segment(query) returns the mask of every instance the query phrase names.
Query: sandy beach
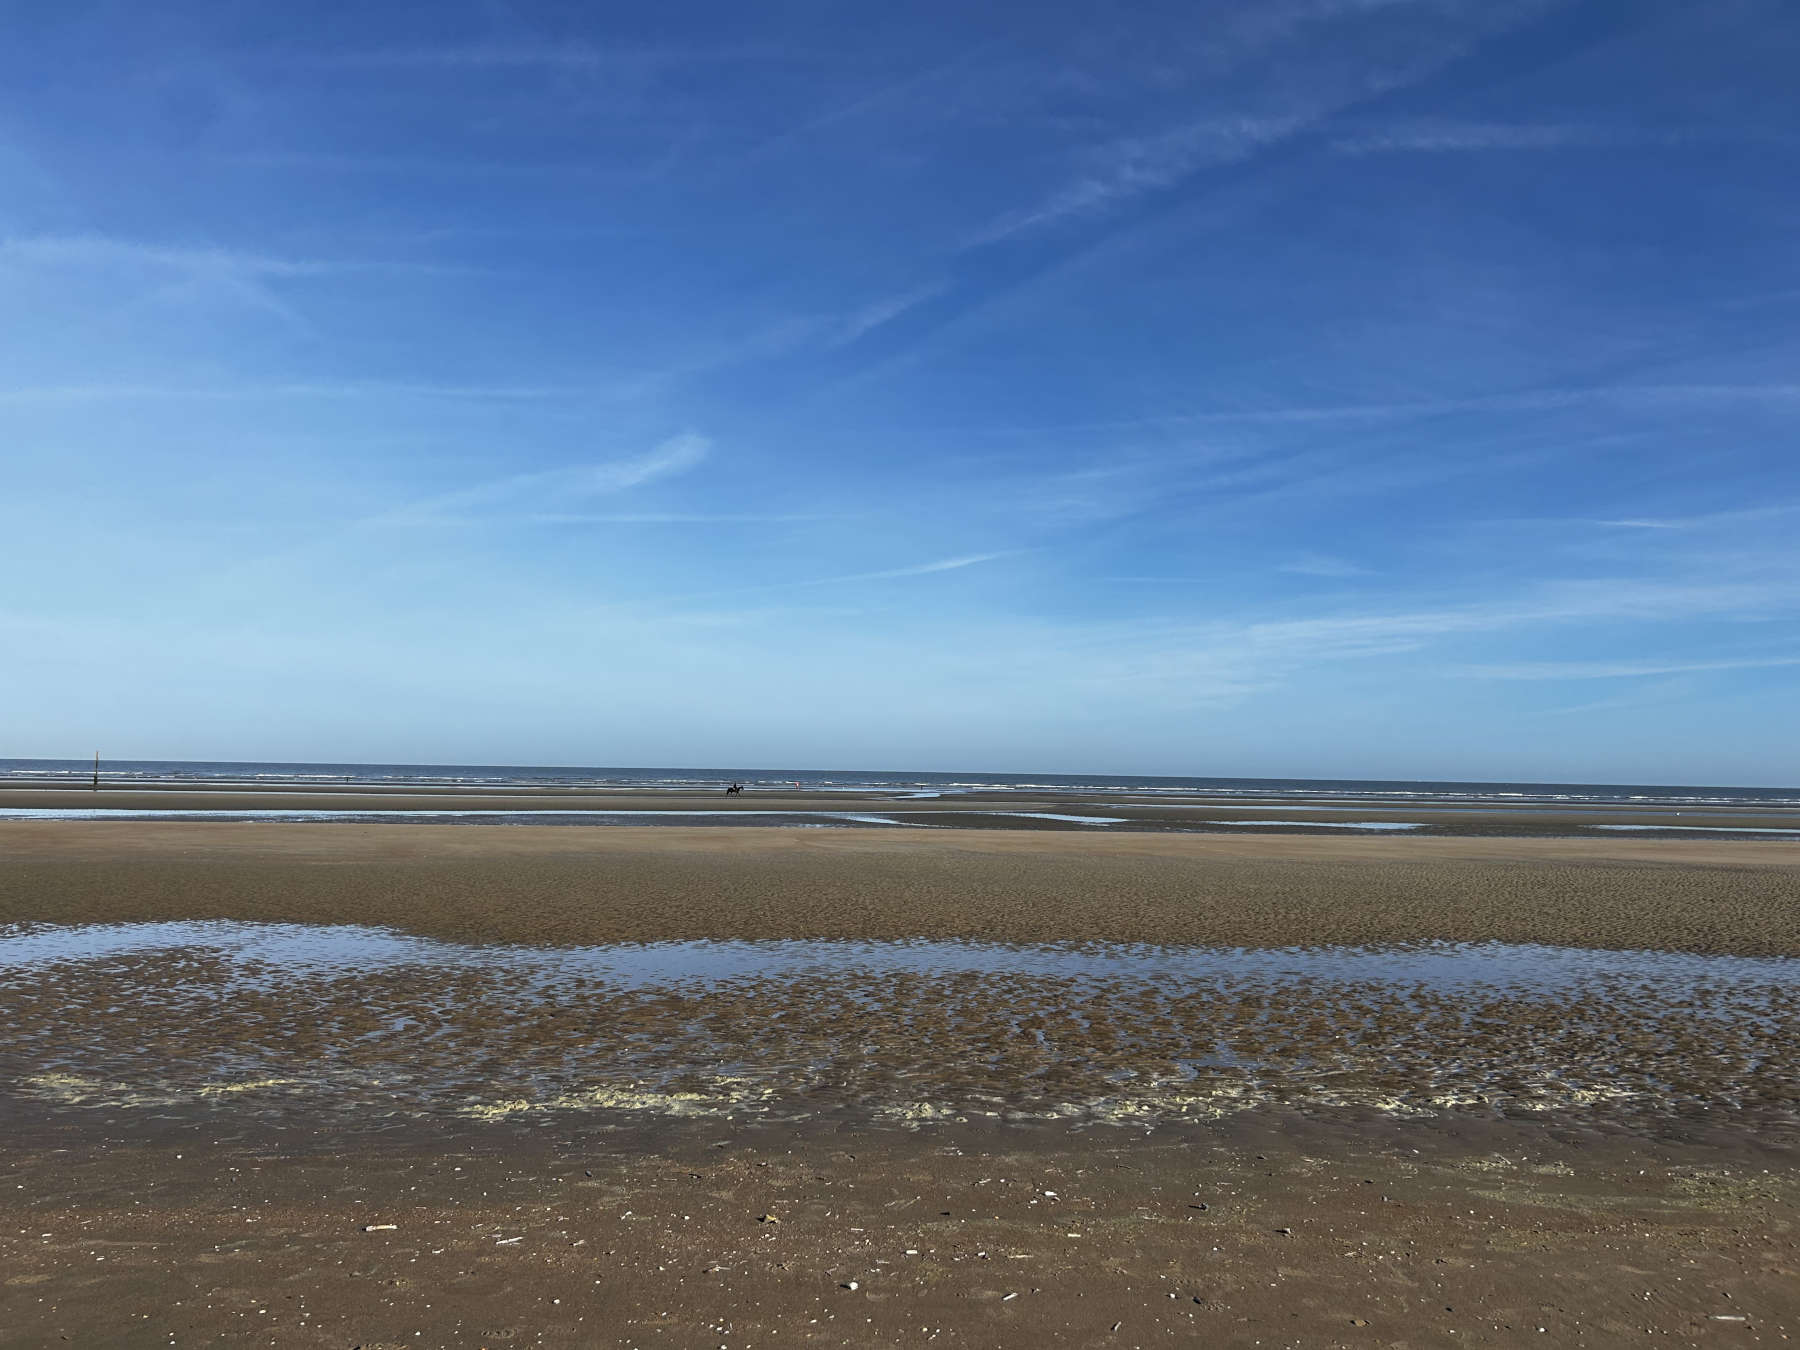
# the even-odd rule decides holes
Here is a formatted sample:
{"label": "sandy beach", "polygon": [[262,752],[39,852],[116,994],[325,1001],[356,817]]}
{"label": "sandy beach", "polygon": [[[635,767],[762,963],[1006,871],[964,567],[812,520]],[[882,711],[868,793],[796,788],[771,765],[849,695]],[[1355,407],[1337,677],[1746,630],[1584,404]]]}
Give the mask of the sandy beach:
{"label": "sandy beach", "polygon": [[1,1344],[587,1345],[1150,1344],[1620,1344],[1643,1337],[1780,1339],[1800,1326],[1800,1064],[1800,847],[1751,839],[1345,836],[1056,830],[526,826],[11,819],[0,823],[0,1110],[6,1114],[0,1256],[7,1270]]}
{"label": "sandy beach", "polygon": [[308,923],[375,923],[459,941],[565,944],[704,938],[982,939],[1013,942],[1109,941],[1256,947],[1446,940],[1524,942],[1759,955],[1800,955],[1800,845],[1747,841],[1253,837],[984,830],[945,832],[657,827],[595,830],[476,826],[8,821],[0,824],[0,922],[107,923],[206,918]]}

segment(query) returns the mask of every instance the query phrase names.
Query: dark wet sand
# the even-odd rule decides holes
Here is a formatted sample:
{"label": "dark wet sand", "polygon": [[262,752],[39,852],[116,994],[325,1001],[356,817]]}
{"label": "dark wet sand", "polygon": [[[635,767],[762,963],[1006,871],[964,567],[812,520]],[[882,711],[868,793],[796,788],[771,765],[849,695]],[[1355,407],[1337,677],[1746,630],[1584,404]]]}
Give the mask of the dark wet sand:
{"label": "dark wet sand", "polygon": [[0,825],[0,922],[98,923],[181,918],[375,924],[464,941],[560,945],[686,938],[969,938],[1021,942],[1104,941],[1263,947],[1427,941],[1496,941],[1764,955],[1800,955],[1800,847],[1745,841],[1253,837],[1024,831],[936,832],[661,827],[581,830],[535,827],[229,823],[9,822]]}
{"label": "dark wet sand", "polygon": [[[470,1118],[423,1116],[362,1087],[350,1117],[239,1084],[139,1101],[105,1088],[21,1089],[96,1027],[95,1056],[163,1045],[165,1061],[244,1052],[358,1058],[429,986],[393,973],[298,1008],[244,993],[159,1006],[157,963],[122,961],[63,995],[50,977],[20,986],[0,1044],[0,1346],[87,1344],[826,1346],[1501,1345],[1782,1342],[1800,1330],[1800,1155],[1789,996],[1771,1023],[1706,1026],[1717,1008],[1620,1009],[1548,1000],[1372,1009],[1373,1042],[1414,1067],[1496,1051],[1559,1069],[1617,1064],[1691,1078],[1686,1104],[1649,1120],[1624,1109],[1295,1110],[1286,1098],[1213,1120],[1095,1125],[882,1122],[826,1112],[792,1124],[555,1109]],[[1800,955],[1800,861],[1792,844],[1650,840],[1314,838],[1003,831],[960,832],[7,822],[0,830],[0,924],[207,918],[377,924],[460,941],[562,945],[675,938],[963,938],[1262,946],[1482,940],[1763,955]],[[662,1038],[707,1031],[751,1057],[872,1053],[866,1072],[982,1086],[970,1047],[1024,1059],[1001,1020],[1020,1011],[1020,980],[964,991],[917,981],[878,991],[746,989],[613,1011],[587,1024],[452,980],[453,1014],[418,1028],[420,1047],[462,1035],[498,1062],[465,1066],[475,1080],[639,1026]],[[1133,993],[1060,992],[1024,1036],[1072,1037],[1082,1074],[1139,1064],[1161,1035],[1240,1034],[1296,1046],[1294,1074],[1331,1044],[1350,1003],[1325,987],[1265,1006],[1158,1005]],[[898,1026],[875,998],[918,1019]]]}
{"label": "dark wet sand", "polygon": [[1021,829],[1091,833],[1095,826],[1055,816],[1096,814],[1117,820],[1108,831],[1187,831],[1269,833],[1319,833],[1349,824],[1406,825],[1425,835],[1593,837],[1596,827],[1662,830],[1675,837],[1716,830],[1795,832],[1784,838],[1800,857],[1800,808],[1637,804],[1500,804],[1494,801],[1391,801],[1234,797],[1116,792],[969,791],[937,796],[874,791],[760,790],[729,798],[720,790],[549,787],[485,790],[448,786],[383,787],[334,783],[284,784],[279,790],[233,783],[107,786],[95,791],[70,783],[0,783],[0,808],[159,811],[204,814],[255,811],[348,811],[389,813],[463,811],[527,812],[582,823],[582,812],[644,812],[678,826],[686,812],[724,819],[739,814],[747,826],[788,815],[858,811],[893,817],[896,821],[962,829]]}

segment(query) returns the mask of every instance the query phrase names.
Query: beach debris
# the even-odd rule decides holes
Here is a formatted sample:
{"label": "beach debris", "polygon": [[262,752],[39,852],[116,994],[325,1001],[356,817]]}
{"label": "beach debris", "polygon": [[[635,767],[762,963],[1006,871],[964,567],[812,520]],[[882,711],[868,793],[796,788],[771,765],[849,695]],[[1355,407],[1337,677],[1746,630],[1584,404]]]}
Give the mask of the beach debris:
{"label": "beach debris", "polygon": [[851,1291],[855,1291],[859,1289],[859,1282],[854,1279],[841,1283],[840,1287]]}
{"label": "beach debris", "polygon": [[1016,1291],[1003,1295],[1001,1301],[1009,1301],[1018,1297],[1018,1295]]}
{"label": "beach debris", "polygon": [[757,1217],[757,1222],[764,1224],[779,1224],[781,1221],[779,1217],[769,1213],[765,1213]]}
{"label": "beach debris", "polygon": [[501,1239],[497,1239],[495,1245],[510,1245],[523,1241],[523,1235]]}
{"label": "beach debris", "polygon": [[1110,1327],[1110,1331],[1116,1333],[1122,1326],[1122,1322],[1115,1321]]}
{"label": "beach debris", "polygon": [[362,1231],[366,1232],[387,1231],[397,1230],[398,1224],[387,1223],[385,1224],[376,1224],[364,1225]]}
{"label": "beach debris", "polygon": [[1743,1315],[1716,1314],[1711,1316],[1710,1320],[1729,1322],[1744,1322],[1749,1319]]}
{"label": "beach debris", "polygon": [[1292,1236],[1292,1228],[1282,1227],[1273,1230],[1277,1235],[1288,1236]]}
{"label": "beach debris", "polygon": [[1358,1317],[1354,1317],[1350,1319],[1351,1325],[1359,1327],[1365,1327],[1369,1325],[1368,1320]]}
{"label": "beach debris", "polygon": [[1201,1211],[1207,1211],[1210,1207],[1205,1203],[1190,1203],[1187,1207],[1194,1210]]}

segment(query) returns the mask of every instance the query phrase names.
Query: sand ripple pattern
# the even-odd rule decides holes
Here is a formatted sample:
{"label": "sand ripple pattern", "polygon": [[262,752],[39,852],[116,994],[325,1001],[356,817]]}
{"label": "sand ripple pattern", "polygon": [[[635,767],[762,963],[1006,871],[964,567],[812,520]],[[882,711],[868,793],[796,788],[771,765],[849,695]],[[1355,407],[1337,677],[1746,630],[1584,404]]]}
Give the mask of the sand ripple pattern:
{"label": "sand ripple pattern", "polygon": [[673,942],[567,949],[466,946],[365,928],[219,923],[174,923],[0,930],[0,1070],[9,1091],[75,1108],[341,1113],[372,1120],[424,1114],[524,1119],[558,1112],[780,1119],[839,1114],[918,1125],[974,1117],[1138,1124],[1214,1118],[1267,1105],[1412,1113],[1577,1111],[1628,1115],[1792,1113],[1800,1102],[1800,961],[1482,944],[1263,951],[1089,944],[1071,947],[935,942]]}

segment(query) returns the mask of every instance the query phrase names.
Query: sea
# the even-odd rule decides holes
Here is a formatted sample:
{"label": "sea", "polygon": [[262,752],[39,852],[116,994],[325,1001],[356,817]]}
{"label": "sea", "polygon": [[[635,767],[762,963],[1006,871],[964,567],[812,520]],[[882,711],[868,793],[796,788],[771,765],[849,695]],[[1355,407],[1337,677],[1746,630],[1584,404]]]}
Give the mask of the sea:
{"label": "sea", "polygon": [[[332,784],[449,789],[592,788],[678,791],[716,788],[737,781],[748,793],[800,789],[813,792],[886,792],[941,795],[965,793],[1120,793],[1230,799],[1324,798],[1371,802],[1509,804],[1800,806],[1800,788],[1629,784],[1193,777],[1131,775],[816,769],[523,766],[136,760],[101,760],[99,770],[102,784],[244,784],[267,788]],[[0,759],[0,781],[90,781],[96,769],[91,759]]]}

